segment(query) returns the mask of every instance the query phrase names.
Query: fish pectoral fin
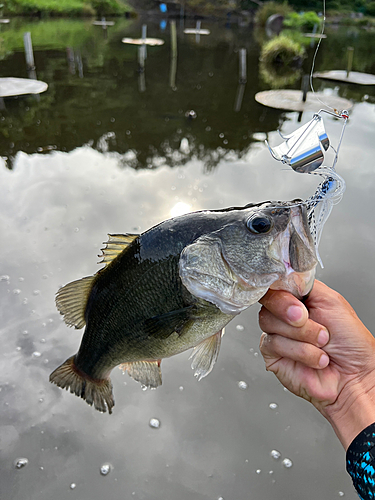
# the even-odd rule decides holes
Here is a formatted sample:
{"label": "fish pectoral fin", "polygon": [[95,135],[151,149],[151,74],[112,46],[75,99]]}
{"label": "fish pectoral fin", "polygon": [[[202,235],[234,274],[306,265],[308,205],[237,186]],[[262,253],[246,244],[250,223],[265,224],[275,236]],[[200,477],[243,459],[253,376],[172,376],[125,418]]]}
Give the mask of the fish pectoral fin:
{"label": "fish pectoral fin", "polygon": [[161,339],[165,339],[175,332],[180,333],[184,325],[191,317],[193,305],[177,310],[171,311],[167,313],[149,318],[145,320],[142,326],[143,332],[149,337]]}
{"label": "fish pectoral fin", "polygon": [[198,381],[207,376],[211,372],[218,357],[219,352],[221,343],[221,339],[224,334],[224,328],[212,336],[206,339],[195,347],[189,359],[193,359],[191,366],[194,371],[194,375],[198,380]]}
{"label": "fish pectoral fin", "polygon": [[109,240],[103,244],[107,245],[102,249],[102,254],[99,256],[103,259],[99,262],[107,265],[111,262],[125,249],[136,239],[139,237],[139,234],[108,234]]}
{"label": "fish pectoral fin", "polygon": [[76,281],[71,282],[59,289],[56,295],[56,304],[57,308],[64,318],[65,323],[70,326],[74,326],[76,329],[80,329],[84,327],[86,322],[85,319],[85,311],[88,299],[92,286],[93,281],[95,277],[93,276],[89,276]]}
{"label": "fish pectoral fin", "polygon": [[128,373],[128,375],[136,381],[141,383],[144,386],[151,388],[156,388],[162,384],[162,377],[160,365],[162,360],[156,360],[154,361],[140,361],[124,363],[119,366],[123,371]]}

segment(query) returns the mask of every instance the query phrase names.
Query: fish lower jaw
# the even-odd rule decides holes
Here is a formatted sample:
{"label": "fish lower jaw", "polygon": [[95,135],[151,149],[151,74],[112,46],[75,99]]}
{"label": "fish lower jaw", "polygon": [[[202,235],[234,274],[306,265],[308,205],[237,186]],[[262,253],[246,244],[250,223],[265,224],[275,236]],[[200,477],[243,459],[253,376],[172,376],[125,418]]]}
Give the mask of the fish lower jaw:
{"label": "fish lower jaw", "polygon": [[315,278],[315,271],[316,265],[311,270],[303,272],[296,272],[292,270],[291,271],[287,270],[286,274],[281,278],[274,282],[270,287],[270,289],[275,290],[283,290],[288,291],[298,298],[300,299],[309,294],[313,286]]}

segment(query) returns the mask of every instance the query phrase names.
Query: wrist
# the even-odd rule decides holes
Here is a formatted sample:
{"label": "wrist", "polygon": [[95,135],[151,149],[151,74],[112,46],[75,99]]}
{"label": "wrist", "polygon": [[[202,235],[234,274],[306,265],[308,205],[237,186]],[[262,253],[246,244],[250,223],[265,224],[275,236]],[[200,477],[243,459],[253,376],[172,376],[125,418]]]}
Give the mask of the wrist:
{"label": "wrist", "polygon": [[348,382],[342,389],[335,403],[328,405],[321,410],[322,415],[329,421],[346,451],[356,436],[364,429],[371,424],[375,422],[375,377],[372,376],[368,379],[357,382]]}

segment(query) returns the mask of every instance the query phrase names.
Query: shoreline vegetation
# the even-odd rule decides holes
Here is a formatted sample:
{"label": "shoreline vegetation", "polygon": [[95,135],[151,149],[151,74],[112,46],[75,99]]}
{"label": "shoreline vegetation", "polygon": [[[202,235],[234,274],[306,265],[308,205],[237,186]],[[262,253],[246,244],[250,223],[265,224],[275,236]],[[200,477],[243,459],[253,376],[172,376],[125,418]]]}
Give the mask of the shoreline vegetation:
{"label": "shoreline vegetation", "polygon": [[[164,17],[178,17],[182,14],[186,17],[200,19],[206,18],[211,19],[225,18],[237,16],[244,16],[251,22],[263,26],[271,15],[278,14],[286,18],[294,15],[298,24],[298,14],[307,10],[313,14],[318,12],[321,17],[322,0],[273,0],[269,1],[255,0],[182,0],[171,2],[164,2],[157,0],[2,0],[0,7],[0,17],[28,16],[41,18],[50,17],[109,17],[118,16],[135,17],[146,13]],[[328,23],[337,23],[369,28],[375,28],[375,1],[361,0],[326,0],[326,19]],[[161,8],[161,4],[166,6],[165,11]]]}

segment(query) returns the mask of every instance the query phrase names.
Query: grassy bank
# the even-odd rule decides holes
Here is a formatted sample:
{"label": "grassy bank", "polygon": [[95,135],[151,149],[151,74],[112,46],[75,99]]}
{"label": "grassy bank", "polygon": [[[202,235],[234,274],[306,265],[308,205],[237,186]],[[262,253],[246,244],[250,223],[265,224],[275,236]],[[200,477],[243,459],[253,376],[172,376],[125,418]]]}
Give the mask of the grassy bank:
{"label": "grassy bank", "polygon": [[25,15],[38,16],[42,17],[47,16],[111,16],[116,16],[135,13],[133,7],[125,0],[3,0],[3,7],[2,11],[4,16]]}

